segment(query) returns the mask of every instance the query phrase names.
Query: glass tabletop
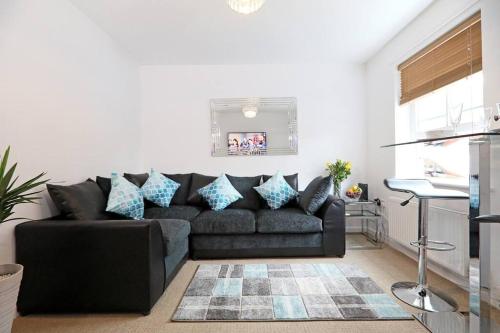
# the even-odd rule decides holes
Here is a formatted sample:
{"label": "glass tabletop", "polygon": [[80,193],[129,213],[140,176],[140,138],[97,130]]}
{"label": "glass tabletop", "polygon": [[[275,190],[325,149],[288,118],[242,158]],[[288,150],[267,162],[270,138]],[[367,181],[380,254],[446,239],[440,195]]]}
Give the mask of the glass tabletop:
{"label": "glass tabletop", "polygon": [[477,133],[472,133],[455,135],[451,136],[432,138],[419,139],[417,140],[405,142],[390,144],[381,146],[381,148],[394,147],[398,146],[414,144],[423,143],[429,143],[438,141],[442,141],[455,139],[462,138],[468,138],[482,136],[495,136],[500,135],[500,132],[479,132]]}

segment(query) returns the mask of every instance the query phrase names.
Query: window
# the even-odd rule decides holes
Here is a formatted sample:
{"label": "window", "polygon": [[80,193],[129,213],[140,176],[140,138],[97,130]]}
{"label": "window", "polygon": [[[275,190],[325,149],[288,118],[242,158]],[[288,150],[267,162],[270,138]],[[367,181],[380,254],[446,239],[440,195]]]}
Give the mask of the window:
{"label": "window", "polygon": [[[483,101],[483,75],[482,70],[480,14],[476,14],[403,63],[399,67],[401,82],[400,106],[396,108],[396,141],[405,141],[436,136],[444,136],[453,134],[453,132],[464,133],[478,131],[474,128],[484,116]],[[458,139],[456,140],[396,148],[396,172],[399,177],[425,177],[438,184],[468,186],[469,163],[468,139]],[[461,112],[456,112],[454,105],[460,105]]]}

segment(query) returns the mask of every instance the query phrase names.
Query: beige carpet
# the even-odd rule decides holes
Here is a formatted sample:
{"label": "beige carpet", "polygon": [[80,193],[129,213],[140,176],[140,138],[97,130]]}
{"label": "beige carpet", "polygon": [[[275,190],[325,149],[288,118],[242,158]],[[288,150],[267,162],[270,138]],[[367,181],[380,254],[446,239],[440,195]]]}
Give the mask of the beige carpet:
{"label": "beige carpet", "polygon": [[[336,262],[341,261],[358,265],[369,274],[371,278],[389,294],[392,283],[399,281],[412,281],[416,279],[416,263],[398,252],[389,248],[377,250],[349,250],[344,258],[320,258],[266,259],[232,260],[188,261],[181,270],[162,297],[155,306],[149,316],[133,315],[35,315],[20,317],[14,321],[13,333],[34,332],[49,332],[53,333],[64,332],[118,332],[122,333],[137,332],[193,333],[197,332],[210,333],[235,332],[239,333],[270,332],[282,333],[287,332],[322,333],[344,332],[342,333],[358,332],[362,333],[375,332],[387,333],[392,332],[428,332],[415,321],[355,321],[341,322],[337,321],[297,322],[230,322],[177,323],[169,321],[195,271],[198,264],[205,263],[283,263]],[[454,297],[460,305],[460,311],[466,310],[467,294],[458,287],[434,274],[429,275],[430,284],[441,289]],[[407,312],[416,313],[412,308],[400,303]]]}

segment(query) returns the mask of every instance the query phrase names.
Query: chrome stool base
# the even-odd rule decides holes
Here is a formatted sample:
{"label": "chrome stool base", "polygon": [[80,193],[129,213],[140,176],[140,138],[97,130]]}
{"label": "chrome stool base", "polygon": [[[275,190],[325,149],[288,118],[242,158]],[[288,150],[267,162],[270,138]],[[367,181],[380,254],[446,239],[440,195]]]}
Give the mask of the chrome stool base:
{"label": "chrome stool base", "polygon": [[391,288],[393,294],[399,299],[405,303],[419,309],[431,312],[451,312],[456,311],[458,307],[454,299],[441,292],[429,287],[426,288],[414,282],[398,282],[393,284]]}

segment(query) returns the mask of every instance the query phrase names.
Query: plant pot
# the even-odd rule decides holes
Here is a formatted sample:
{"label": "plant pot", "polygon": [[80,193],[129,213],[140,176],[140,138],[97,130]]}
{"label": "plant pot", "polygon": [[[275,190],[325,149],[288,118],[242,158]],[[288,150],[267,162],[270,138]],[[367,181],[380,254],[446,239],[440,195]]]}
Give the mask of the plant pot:
{"label": "plant pot", "polygon": [[13,274],[6,278],[0,279],[0,333],[10,333],[11,331],[13,321],[16,315],[16,304],[23,272],[23,266],[18,264],[4,264],[0,266],[0,276],[7,274]]}

